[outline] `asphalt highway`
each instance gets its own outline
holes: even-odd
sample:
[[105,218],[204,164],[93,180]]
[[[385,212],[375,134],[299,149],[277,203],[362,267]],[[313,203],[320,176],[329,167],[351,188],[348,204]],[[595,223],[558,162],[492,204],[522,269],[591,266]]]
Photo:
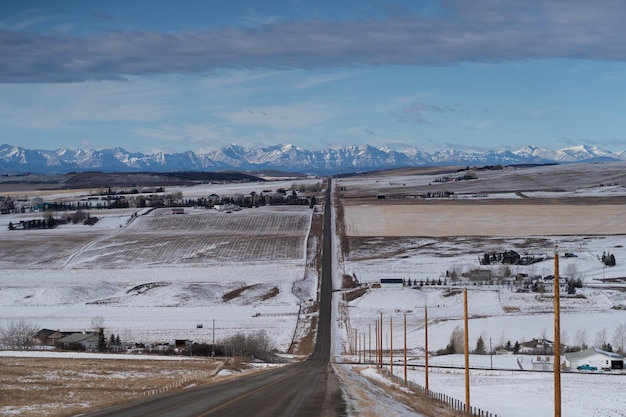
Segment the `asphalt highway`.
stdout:
[[216,384],[182,390],[164,395],[156,396],[85,414],[84,417],[146,417],[150,416],[175,417],[222,417],[226,416],[285,417],[299,416],[306,417],[337,417],[346,415],[345,407],[338,381],[330,365],[332,280],[331,194],[331,185],[329,180],[325,204],[324,219],[322,274],[319,299],[320,303],[317,338],[314,352],[306,361]]

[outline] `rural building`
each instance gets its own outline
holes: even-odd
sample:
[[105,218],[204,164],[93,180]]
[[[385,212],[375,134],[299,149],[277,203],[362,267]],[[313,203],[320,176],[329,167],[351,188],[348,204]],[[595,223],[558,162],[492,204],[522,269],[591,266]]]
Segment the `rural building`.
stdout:
[[404,284],[404,280],[401,278],[381,278],[380,280],[380,284],[381,288],[387,289],[396,288],[403,288]]
[[68,336],[72,332],[61,332],[57,330],[45,329],[41,329],[35,334],[35,338],[41,345],[48,346],[55,346],[57,341],[62,338]]
[[[554,276],[550,275],[542,278],[537,284],[539,285],[542,284],[543,286],[543,291],[547,293],[554,293]],[[559,291],[561,295],[567,293],[568,287],[568,279],[559,277]]]
[[184,348],[188,348],[192,346],[193,345],[193,341],[186,339],[175,339],[174,344],[175,348],[179,348],[177,349]]
[[581,365],[587,365],[598,368],[598,370],[620,370],[624,369],[624,358],[619,354],[612,352],[608,352],[598,348],[593,347],[577,352],[573,352],[565,354],[569,367],[574,370]]
[[97,350],[99,345],[99,336],[97,333],[89,332],[77,332],[68,335],[57,340],[55,346],[58,348],[72,350]]
[[537,355],[532,358],[531,362],[533,371],[554,371],[553,364],[553,356],[549,355]]
[[553,352],[553,342],[542,338],[543,339],[533,339],[529,341],[521,343],[520,346],[519,353],[526,354],[545,354]]
[[223,204],[215,204],[212,208],[218,211],[221,212],[239,211],[242,208],[234,204],[230,203],[227,203]]

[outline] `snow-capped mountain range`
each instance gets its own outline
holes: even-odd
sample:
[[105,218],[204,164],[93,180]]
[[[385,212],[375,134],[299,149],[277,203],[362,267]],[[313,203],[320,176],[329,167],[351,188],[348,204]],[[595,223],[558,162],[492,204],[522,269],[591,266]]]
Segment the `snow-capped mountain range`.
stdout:
[[473,166],[617,161],[626,159],[626,152],[613,153],[593,146],[583,145],[556,150],[533,146],[514,149],[491,150],[484,152],[472,152],[450,149],[429,153],[410,148],[401,152],[365,145],[313,151],[292,145],[278,145],[252,149],[234,145],[203,153],[186,152],[180,153],[166,153],[162,152],[147,154],[129,152],[120,147],[100,150],[67,149],[47,150],[34,150],[5,144],[0,146],[0,173],[60,173],[90,171],[115,172],[223,171],[228,170],[248,171],[273,170],[323,175],[405,167],[454,165]]

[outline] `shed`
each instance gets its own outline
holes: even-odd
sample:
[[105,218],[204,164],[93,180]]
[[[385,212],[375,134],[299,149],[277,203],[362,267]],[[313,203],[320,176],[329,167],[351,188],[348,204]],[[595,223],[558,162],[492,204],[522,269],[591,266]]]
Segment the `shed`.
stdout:
[[193,341],[186,339],[175,339],[174,344],[175,348],[185,348],[190,347],[193,345]]
[[532,371],[554,371],[553,362],[553,356],[547,355],[537,355],[532,357],[531,361],[532,365]]
[[380,281],[381,288],[403,288],[404,284],[404,280],[401,278],[381,278]]
[[575,369],[582,365],[587,365],[595,367],[602,370],[620,370],[624,369],[624,357],[614,352],[608,352],[595,347],[576,352],[566,353],[565,355],[571,369]]

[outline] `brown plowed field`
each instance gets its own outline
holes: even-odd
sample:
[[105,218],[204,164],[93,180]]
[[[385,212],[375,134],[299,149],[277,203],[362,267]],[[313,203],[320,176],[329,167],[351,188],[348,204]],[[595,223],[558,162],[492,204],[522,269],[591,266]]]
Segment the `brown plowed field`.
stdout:
[[344,207],[347,236],[358,237],[377,236],[400,237],[418,236],[431,237],[460,236],[497,236],[570,235],[605,235],[626,234],[626,206],[619,204],[572,204],[558,204],[542,202],[537,204],[530,204],[523,199],[521,203],[509,203],[481,201],[477,203],[456,203],[400,204],[396,201],[389,204],[351,204]]

